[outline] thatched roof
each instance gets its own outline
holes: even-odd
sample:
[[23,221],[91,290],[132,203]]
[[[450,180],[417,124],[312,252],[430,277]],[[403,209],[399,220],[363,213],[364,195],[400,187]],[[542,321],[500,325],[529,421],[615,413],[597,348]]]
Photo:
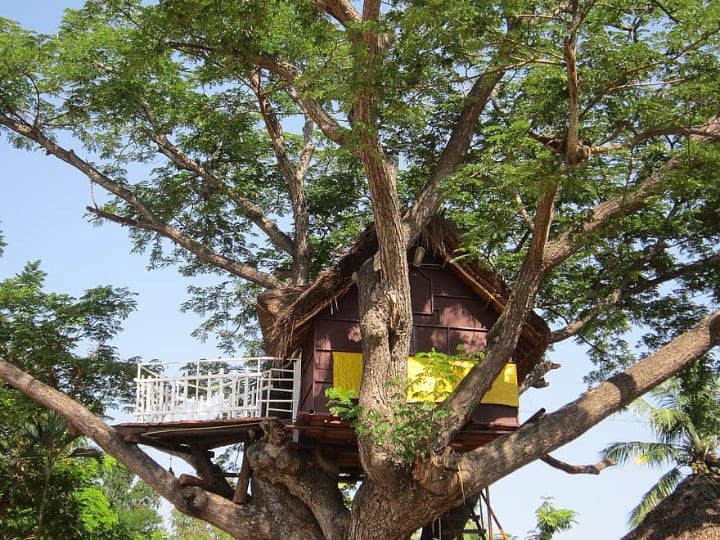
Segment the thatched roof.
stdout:
[[[334,265],[322,273],[311,286],[303,288],[286,288],[268,291],[258,297],[258,312],[267,354],[280,357],[288,356],[300,346],[314,316],[344,294],[353,284],[352,275],[363,263],[374,255],[377,250],[377,239],[372,224],[360,236],[351,250]],[[503,312],[511,291],[498,275],[490,271],[478,261],[454,260],[460,243],[461,231],[447,220],[439,217],[432,220],[414,246],[420,245],[432,253],[454,272],[498,312]],[[524,328],[519,348],[520,358],[518,374],[521,381],[538,361],[539,362],[549,342],[549,330],[547,324],[536,313],[531,313]]]
[[720,474],[713,472],[687,477],[680,483],[673,493],[663,500],[656,508],[649,512],[639,526],[623,538],[623,540],[720,540]]

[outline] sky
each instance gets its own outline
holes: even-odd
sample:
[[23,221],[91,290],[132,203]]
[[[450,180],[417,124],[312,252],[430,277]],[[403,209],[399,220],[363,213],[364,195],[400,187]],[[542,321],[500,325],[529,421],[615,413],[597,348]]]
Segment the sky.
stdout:
[[[189,284],[203,285],[202,280],[189,281],[172,268],[148,271],[148,255],[131,253],[131,244],[126,230],[112,223],[97,227],[88,222],[84,208],[92,203],[89,180],[46,153],[16,150],[2,137],[0,141],[0,229],[8,245],[0,261],[0,280],[20,272],[26,262],[40,260],[42,269],[47,273],[46,290],[78,296],[86,289],[100,285],[126,287],[137,293],[138,308],[124,324],[124,330],[114,342],[121,356],[170,361],[222,357],[213,342],[201,343],[189,335],[200,321],[195,315],[179,312]],[[542,497],[552,497],[555,506],[578,511],[577,523],[570,531],[556,535],[557,540],[606,540],[624,536],[628,512],[662,473],[635,466],[611,467],[596,475],[568,475],[538,461],[519,470],[489,488],[493,510],[506,533],[522,538],[536,525],[534,511],[542,502]],[[543,390],[530,390],[521,396],[521,421],[542,408],[551,411],[576,398],[586,389],[581,377],[589,370],[582,350],[573,346],[563,346],[550,353],[549,359],[564,366],[548,375],[550,387]],[[645,424],[627,415],[610,418],[551,455],[573,464],[593,464],[599,461],[598,451],[611,442],[626,440],[653,440]],[[56,29],[64,8],[82,6],[80,0],[0,0],[0,16],[16,20],[29,29],[49,33]],[[130,421],[125,415],[118,413],[116,421]]]

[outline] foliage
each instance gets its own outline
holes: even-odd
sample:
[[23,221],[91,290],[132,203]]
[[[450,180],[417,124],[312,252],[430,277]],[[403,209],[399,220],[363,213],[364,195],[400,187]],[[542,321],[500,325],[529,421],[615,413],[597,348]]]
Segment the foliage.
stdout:
[[[361,388],[358,426],[368,481],[359,490],[351,512],[355,534],[362,536],[364,506],[381,499],[394,509],[421,500],[419,482],[408,482],[413,455],[431,438],[444,450],[504,361],[511,357],[530,309],[536,307],[553,327],[552,344],[573,340],[585,345],[595,367],[585,378],[595,384],[668,352],[660,347],[685,337],[692,342],[687,363],[701,357],[716,372],[714,331],[706,318],[720,303],[720,143],[720,3],[708,0],[569,2],[369,1],[324,1],[88,0],[82,9],[68,11],[57,34],[42,35],[0,18],[0,128],[19,148],[44,150],[87,176],[108,198],[87,210],[94,221],[127,226],[136,250],[148,253],[151,267],[175,264],[184,276],[211,275],[214,285],[192,289],[186,306],[207,318],[196,335],[220,334],[224,349],[257,344],[259,308],[256,295],[270,290],[282,308],[299,297],[316,307],[312,293],[348,290],[357,261],[349,247],[357,237],[380,246],[373,267],[358,273],[362,336],[373,378],[372,388]],[[451,409],[408,405],[402,365],[411,341],[406,249],[411,241],[424,242],[423,225],[440,212],[465,231],[462,258],[490,269],[511,287],[504,314],[488,335],[484,359],[449,397]],[[0,318],[1,355],[99,411],[104,401],[75,389],[74,358],[60,358],[59,369],[47,362],[56,353],[35,343],[36,356],[26,357],[24,334],[7,341],[6,328],[24,309],[24,300]],[[564,425],[554,436],[517,448],[503,447],[504,455],[528,460],[588,428],[567,419],[568,407],[539,419],[537,427]],[[100,343],[81,373],[97,372],[114,365],[106,341],[115,328],[102,314],[78,313],[98,324],[69,326]],[[386,520],[390,538],[442,511],[450,497],[447,474],[424,478],[444,495],[423,499],[414,523]],[[488,468],[489,451],[463,456],[463,488],[479,489],[491,474],[508,475],[512,460]],[[2,295],[39,289],[37,269],[31,269]],[[679,370],[658,361],[648,378],[653,386]],[[98,294],[116,309],[129,305],[123,292],[107,289]],[[30,312],[28,329],[53,328],[38,312]],[[76,342],[58,329],[57,349],[66,351]],[[391,496],[380,491],[384,485],[414,486]],[[59,307],[71,318],[73,301],[61,298]],[[344,537],[345,513],[331,536]],[[294,494],[329,492],[287,487]],[[354,415],[351,402],[341,395],[341,406]],[[270,481],[285,486],[289,476],[274,476]],[[308,513],[322,504],[305,500]]]
[[658,468],[670,467],[642,498],[640,502],[630,513],[628,523],[635,528],[644,517],[674,490],[687,474],[695,475],[720,470],[720,459],[717,454],[720,444],[720,377],[710,372],[707,366],[699,364],[679,378],[674,379],[650,392],[649,397],[634,403],[635,414],[648,421],[656,437],[657,442],[630,441],[613,443],[603,450],[603,457],[614,459],[621,463],[635,462],[640,465]]
[[84,474],[84,468],[73,459],[74,451],[80,448],[68,432],[63,418],[53,413],[46,413],[41,416],[16,418],[14,425],[3,425],[4,437],[2,443],[3,510],[0,525],[11,537],[22,537],[35,530],[40,537],[53,535],[55,531],[63,531],[69,537],[79,538],[84,530],[82,526],[78,501],[65,495],[87,486],[87,478]]
[[94,488],[107,500],[111,511],[116,515],[117,523],[112,529],[103,531],[101,537],[116,540],[138,540],[142,539],[159,540],[166,537],[162,524],[162,517],[158,512],[161,500],[156,492],[121,463],[109,456],[104,456]]
[[335,415],[347,421],[355,422],[360,417],[361,409],[357,403],[357,391],[352,389],[346,389],[335,387],[326,389],[325,394],[328,399],[328,408],[331,414]]
[[392,405],[392,422],[372,411],[361,411],[355,427],[358,437],[371,437],[377,444],[386,445],[392,449],[391,454],[403,466],[408,467],[413,464],[419,455],[425,455],[429,452],[435,429],[434,421],[448,415],[448,407],[438,406],[433,402],[407,402],[407,387],[403,381],[391,380],[385,384],[391,389]]
[[[45,292],[43,288],[46,275],[40,268],[39,262],[30,263],[17,275],[0,281],[0,356],[25,370],[52,387],[65,393],[82,403],[94,412],[102,415],[108,409],[132,401],[132,380],[135,370],[134,362],[119,359],[114,348],[109,344],[112,338],[121,328],[121,323],[135,308],[134,296],[127,289],[105,286],[87,290],[79,299],[63,294]],[[14,393],[15,408],[32,407],[18,393]],[[86,346],[90,352],[81,356],[76,350]]]
[[65,420],[55,413],[46,412],[26,420],[16,419],[13,425],[3,425],[4,439],[0,445],[1,499],[0,526],[8,538],[35,536],[39,538],[133,540],[161,537],[161,516],[156,512],[160,497],[117,461],[69,434]]
[[556,533],[566,531],[572,528],[573,524],[577,523],[575,518],[579,515],[575,511],[568,509],[560,509],[555,507],[552,501],[552,497],[543,497],[543,502],[536,510],[537,524],[534,538],[537,540],[550,540]]
[[202,521],[183,514],[174,509],[171,512],[171,534],[170,538],[180,540],[231,540],[233,537]]
[[[357,400],[357,391],[334,387],[328,388],[325,393],[328,398],[328,408],[331,413],[351,422],[359,436],[370,434],[380,442],[390,442],[394,449],[393,454],[403,465],[407,466],[413,463],[419,454],[424,454],[428,452],[433,433],[433,422],[447,414],[446,408],[436,406],[435,400],[442,401],[449,393],[448,387],[454,387],[462,378],[456,365],[457,360],[467,361],[466,357],[459,355],[455,356],[433,351],[426,353],[420,353],[415,356],[423,361],[423,371],[416,376],[408,379],[406,387],[405,381],[390,381],[385,384],[393,390],[393,421],[388,423],[370,411],[364,413]],[[427,380],[432,381],[433,387],[430,391],[412,390],[426,385]],[[407,399],[411,391],[413,400]]]
[[426,454],[433,432],[433,420],[444,415],[444,409],[435,407],[433,402],[406,403],[405,392],[400,395],[396,392],[393,404],[394,419],[392,423],[371,412],[364,412],[357,403],[356,392],[337,388],[326,389],[326,395],[329,399],[329,409],[331,413],[351,422],[359,437],[370,436],[377,440],[379,444],[389,443],[393,449],[392,456],[405,466],[411,465],[419,454]]
[[465,375],[471,365],[479,363],[483,356],[482,352],[469,355],[463,354],[461,345],[457,354],[451,355],[439,352],[433,349],[429,352],[419,352],[414,355],[416,360],[422,365],[422,370],[413,376],[408,376],[408,396],[415,401],[431,401],[440,402],[447,398]]
[[[89,539],[129,540],[149,538],[159,533],[160,518],[155,510],[159,503],[159,497],[115,459],[106,456],[69,431],[67,421],[58,414],[41,409],[18,391],[2,384],[0,393],[0,527],[8,537],[76,538]],[[120,360],[109,342],[121,328],[120,323],[134,308],[134,300],[128,290],[102,286],[88,291],[78,299],[62,294],[44,292],[45,274],[39,268],[39,263],[30,263],[20,273],[0,282],[0,357],[16,364],[43,381],[71,396],[99,414],[127,402],[132,396],[130,385],[134,372],[134,362]],[[84,356],[77,353],[79,347],[90,347],[90,353]]]
[[434,420],[441,418],[446,414],[446,410],[429,403],[420,403],[404,404],[399,400],[393,402],[394,421],[392,423],[371,412],[361,417],[362,421],[356,426],[357,437],[370,436],[377,444],[386,445],[393,449],[392,456],[403,466],[408,467],[413,464],[419,455],[428,454],[434,432]]

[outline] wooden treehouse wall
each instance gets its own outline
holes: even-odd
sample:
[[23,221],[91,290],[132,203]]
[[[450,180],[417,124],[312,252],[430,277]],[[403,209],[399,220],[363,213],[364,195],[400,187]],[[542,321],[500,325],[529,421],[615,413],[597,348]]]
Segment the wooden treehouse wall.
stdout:
[[[454,273],[431,260],[426,260],[420,268],[412,268],[410,277],[413,315],[414,321],[410,355],[433,350],[451,355],[457,354],[459,345],[467,355],[484,351],[488,331],[499,315],[462,280]],[[316,316],[312,327],[305,339],[300,406],[298,410],[301,415],[329,415],[325,391],[336,384],[333,379],[334,353],[362,353],[362,347],[358,317],[358,290],[353,286],[343,297],[336,300]],[[517,406],[485,403],[477,408],[473,422],[479,425],[511,428],[517,425]]]

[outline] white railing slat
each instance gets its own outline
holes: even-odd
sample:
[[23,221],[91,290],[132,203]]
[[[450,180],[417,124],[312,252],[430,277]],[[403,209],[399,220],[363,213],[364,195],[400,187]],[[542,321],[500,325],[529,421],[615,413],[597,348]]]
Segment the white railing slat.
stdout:
[[[285,360],[267,357],[258,357],[246,359],[222,359],[200,360],[193,362],[138,363],[135,411],[136,422],[149,423],[189,420],[208,420],[226,418],[242,418],[279,415],[291,416],[294,420],[297,410],[297,400],[300,394],[300,359]],[[292,362],[291,369],[269,367],[273,361]],[[223,367],[214,372],[210,372],[211,363],[222,363]],[[187,371],[180,375],[179,370],[188,366],[194,369],[194,374]]]

